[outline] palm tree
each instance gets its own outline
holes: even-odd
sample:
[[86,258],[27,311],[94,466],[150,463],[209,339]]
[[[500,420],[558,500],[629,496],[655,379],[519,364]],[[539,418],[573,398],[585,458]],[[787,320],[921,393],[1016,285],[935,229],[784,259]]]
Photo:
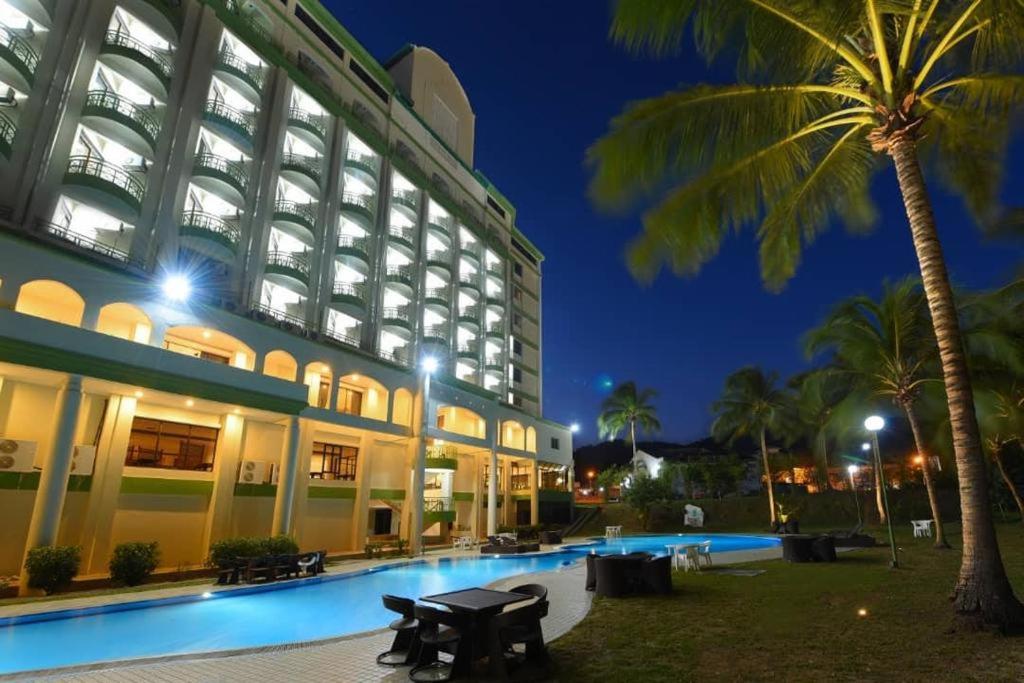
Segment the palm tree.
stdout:
[[964,550],[953,601],[956,615],[968,625],[993,624],[1005,630],[1024,623],[1024,608],[1014,595],[998,548],[988,494],[987,473],[954,298],[922,169],[922,158],[935,162],[947,185],[963,196],[978,218],[987,221],[996,210],[999,180],[1013,112],[1024,102],[1024,11],[1019,0],[615,0],[611,37],[629,48],[663,54],[678,50],[688,25],[693,28],[697,49],[707,58],[738,53],[741,84],[699,85],[631,104],[587,154],[595,169],[591,194],[610,208],[664,193],[644,217],[644,232],[631,246],[628,261],[636,274],[652,278],[666,263],[678,274],[693,274],[718,251],[727,234],[756,223],[763,279],[770,288],[779,289],[796,271],[803,246],[836,220],[852,230],[865,230],[876,222],[869,183],[885,157],[891,158],[905,207],[938,346],[951,421],[961,497]]
[[770,522],[774,525],[777,520],[772,475],[768,454],[767,437],[769,433],[775,434],[783,430],[787,400],[785,393],[778,386],[778,373],[765,373],[759,368],[750,366],[740,369],[727,377],[721,397],[712,404],[712,411],[715,417],[711,431],[716,440],[732,443],[741,438],[748,437],[758,439],[762,460],[763,474],[767,483]]
[[634,382],[628,381],[615,388],[602,404],[601,413],[598,418],[599,438],[616,438],[627,426],[629,430],[629,438],[632,448],[632,465],[635,472],[637,465],[637,454],[636,437],[638,429],[642,433],[652,433],[660,430],[661,426],[656,414],[656,408],[650,403],[656,394],[654,389],[638,390]]
[[979,404],[979,412],[982,422],[986,448],[1001,478],[1011,494],[1020,512],[1024,523],[1024,499],[1006,468],[1005,453],[1013,444],[1019,448],[1024,445],[1024,387],[1011,379],[1001,387],[983,391]]
[[799,441],[806,442],[814,459],[819,479],[825,489],[830,488],[829,475],[829,446],[842,423],[837,419],[837,412],[849,390],[848,384],[843,376],[828,369],[823,369],[796,376],[788,383],[793,392],[786,420],[785,432],[790,446]]
[[[857,296],[840,303],[819,327],[809,332],[804,342],[808,353],[813,356],[828,351],[837,370],[847,375],[865,392],[892,400],[906,417],[911,429],[918,455],[922,458],[922,472],[936,529],[935,548],[949,548],[945,535],[931,465],[917,404],[924,384],[938,379],[929,372],[937,351],[927,316],[926,304],[919,284],[915,279],[907,278],[895,284],[886,283],[880,301],[876,302],[867,297]],[[880,491],[881,473],[876,472],[876,492]]]

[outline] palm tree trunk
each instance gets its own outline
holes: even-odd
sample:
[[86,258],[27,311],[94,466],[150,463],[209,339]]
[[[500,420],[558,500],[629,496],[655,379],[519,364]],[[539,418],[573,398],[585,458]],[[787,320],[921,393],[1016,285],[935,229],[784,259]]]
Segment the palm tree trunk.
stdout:
[[1021,514],[1021,520],[1024,524],[1024,500],[1018,490],[1014,482],[1005,468],[1002,451],[1002,445],[1000,444],[992,448],[992,457],[996,464],[1002,479],[1012,495]]
[[638,472],[637,454],[637,450],[635,434],[635,421],[630,420],[630,429],[632,452],[632,466],[634,475]]
[[906,135],[896,134],[889,146],[910,226],[942,363],[960,489],[963,543],[962,563],[953,594],[954,609],[958,618],[964,625],[976,628],[984,624],[995,626],[1004,631],[1024,626],[1024,607],[1015,596],[1005,572],[994,528],[986,469],[967,366],[953,294],[935,224],[934,217],[913,139]]
[[824,431],[819,436],[821,443],[821,451],[822,456],[821,471],[818,473],[823,476],[822,490],[826,492],[831,490],[831,484],[829,476],[828,443],[828,438]]
[[883,471],[884,467],[879,467],[877,463],[873,460],[872,468],[874,472],[876,505],[881,526],[887,524],[887,517],[884,504],[882,488],[884,485]]
[[766,441],[766,432],[763,428],[760,433],[760,440],[763,468],[767,483],[768,499],[770,510],[770,523],[774,526],[777,520],[773,486],[772,474],[769,462]]
[[901,403],[910,424],[913,435],[918,456],[922,459],[922,470],[932,515],[935,525],[935,532],[934,547],[945,549],[950,547],[946,540],[934,482],[932,478],[930,459],[926,453],[917,416],[912,407],[911,403],[907,401]]

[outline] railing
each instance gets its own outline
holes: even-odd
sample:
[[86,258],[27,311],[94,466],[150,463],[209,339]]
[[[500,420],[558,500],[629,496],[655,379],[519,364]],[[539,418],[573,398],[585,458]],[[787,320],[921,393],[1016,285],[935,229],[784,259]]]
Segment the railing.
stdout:
[[346,156],[346,161],[351,162],[375,169],[377,166],[377,157],[372,155],[357,153],[359,152],[349,152]]
[[479,263],[480,258],[479,254],[475,246],[469,247],[463,245],[460,249],[460,254],[471,258]]
[[[128,252],[97,241],[93,238],[71,231],[68,226],[63,226],[52,223],[40,223],[39,227],[45,229],[48,234],[80,247],[126,263],[132,263]],[[133,264],[141,266],[139,262]]]
[[13,31],[6,27],[0,26],[0,44],[8,50],[25,66],[27,71],[33,74],[38,64],[39,58],[34,49],[25,41]]
[[485,365],[490,366],[499,366],[503,367],[504,363],[502,357],[499,355],[488,355],[485,360]]
[[393,277],[397,277],[405,279],[412,279],[412,269],[406,265],[388,265],[385,270],[386,276]]
[[238,226],[227,221],[222,218],[206,212],[191,210],[183,214],[182,225],[199,229],[225,237],[233,244],[237,244],[240,239],[240,231]]
[[446,250],[429,250],[426,255],[428,261],[438,262],[446,264],[449,264],[450,258],[450,253]]
[[424,499],[424,512],[448,512],[452,510],[452,498],[428,498]]
[[447,345],[449,333],[448,325],[432,325],[425,328],[423,334],[424,338],[428,338],[442,341]]
[[428,224],[432,227],[437,228],[450,235],[452,228],[452,222],[451,218],[443,216],[433,216],[428,219]]
[[379,357],[406,366],[409,364],[409,353],[407,347],[400,347],[391,351],[387,351],[382,349],[378,352]]
[[276,200],[274,207],[274,214],[286,214],[298,217],[311,226],[315,226],[317,221],[317,204],[312,202],[308,203],[301,203],[290,200]]
[[309,262],[305,255],[290,252],[276,251],[272,251],[267,254],[266,264],[288,268],[299,272],[308,278],[310,266]]
[[13,120],[7,116],[8,115],[0,110],[0,144],[8,150],[11,148],[16,132],[16,126]]
[[102,90],[94,90],[87,93],[84,106],[91,107],[117,113],[138,124],[145,132],[151,141],[155,141],[160,131],[160,123],[143,107],[113,92]]
[[326,133],[326,127],[323,116],[305,111],[296,107],[291,107],[289,111],[289,120],[299,122],[315,129],[322,138]]
[[469,286],[474,288],[479,289],[479,284],[477,279],[476,274],[460,274],[459,283],[464,286]]
[[451,459],[459,457],[458,447],[451,444],[445,444],[443,445],[431,445],[426,448],[426,458],[441,458]]
[[489,333],[500,334],[504,333],[504,322],[492,322],[487,325],[487,330]]
[[365,301],[366,286],[362,283],[340,282],[334,282],[332,292],[335,295],[354,297]]
[[369,241],[367,237],[358,236],[347,234],[339,234],[338,239],[337,246],[341,248],[348,248],[360,251],[364,253],[368,253],[368,245]]
[[401,306],[384,307],[380,316],[384,319],[409,321],[410,313],[410,306],[405,305]]
[[405,227],[394,225],[388,227],[388,232],[390,236],[412,243],[414,239],[414,229],[409,227]]
[[503,264],[494,262],[488,263],[486,269],[489,274],[495,275],[499,277],[504,277],[505,273],[505,269]]
[[131,174],[96,157],[84,156],[75,156],[70,158],[67,173],[87,175],[101,179],[126,191],[133,200],[141,203],[145,190],[145,185]]
[[480,348],[478,343],[460,343],[458,346],[458,353],[463,354],[478,354]]
[[170,78],[172,69],[171,64],[167,57],[145,44],[120,31],[107,31],[105,38],[105,44],[118,47],[122,47],[140,53],[155,64],[160,73],[165,79]]
[[480,313],[478,307],[474,305],[470,306],[466,306],[459,309],[459,317],[468,317],[476,319],[479,319]]
[[282,158],[281,164],[300,168],[318,179],[321,173],[322,167],[322,159],[317,156],[312,157],[293,153],[285,153]]
[[416,205],[418,201],[418,192],[414,190],[394,190],[392,193],[392,199],[403,203]]
[[261,65],[249,63],[237,55],[227,50],[221,50],[218,55],[217,60],[218,64],[225,67],[231,71],[236,72],[242,75],[247,79],[258,89],[262,88],[264,84],[264,70]]
[[199,155],[195,158],[194,165],[217,171],[225,174],[238,184],[244,190],[248,183],[248,173],[242,162],[236,162],[209,152],[206,152]]
[[241,20],[249,30],[255,34],[262,40],[273,46],[277,47],[276,43],[273,38],[270,31],[253,16],[244,12],[241,4],[236,0],[227,0],[227,8]]
[[342,203],[361,207],[372,213],[374,212],[374,201],[372,196],[368,195],[351,192],[345,192],[342,196]]
[[204,113],[221,119],[241,129],[246,135],[251,137],[255,132],[255,120],[251,113],[241,111],[226,104],[222,101],[216,100],[208,100],[205,104]]
[[425,290],[425,298],[442,300],[447,303],[449,299],[447,287],[430,287]]
[[352,346],[359,347],[360,345],[360,341],[358,337],[354,337],[342,331],[339,331],[333,328],[329,328],[324,331],[324,335],[330,339]]
[[271,307],[261,303],[256,306],[256,310],[280,321],[292,324],[304,329],[308,327],[307,322],[302,318]]

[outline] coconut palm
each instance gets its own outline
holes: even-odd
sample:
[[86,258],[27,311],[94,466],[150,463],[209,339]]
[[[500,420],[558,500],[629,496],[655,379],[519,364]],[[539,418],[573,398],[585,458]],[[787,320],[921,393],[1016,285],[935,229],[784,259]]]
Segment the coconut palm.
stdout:
[[1011,379],[1003,383],[1002,387],[985,390],[979,400],[979,413],[985,438],[985,446],[1003,481],[1017,505],[1024,523],[1024,499],[1006,468],[1005,458],[1006,452],[1015,444],[1018,449],[1024,445],[1024,386]]
[[778,435],[784,431],[787,407],[787,396],[778,386],[778,373],[766,373],[759,368],[751,366],[740,369],[727,377],[721,397],[712,404],[712,412],[715,417],[711,430],[714,438],[731,444],[746,436],[758,440],[762,460],[763,474],[767,484],[770,521],[774,525],[777,520],[772,474],[768,453],[767,434]]
[[656,410],[651,401],[657,393],[652,389],[639,390],[634,382],[630,381],[617,386],[603,402],[598,420],[599,436],[603,438],[615,438],[628,427],[630,441],[632,448],[632,465],[635,471],[637,464],[637,454],[636,437],[638,430],[642,433],[652,433],[661,430],[661,425],[657,418]]
[[923,168],[937,169],[944,184],[963,196],[977,217],[986,222],[997,209],[998,186],[1012,114],[1024,102],[1024,4],[1017,0],[615,0],[611,38],[634,50],[665,54],[678,50],[688,26],[692,27],[698,51],[710,60],[723,54],[738,55],[741,83],[688,87],[630,105],[587,154],[595,169],[591,193],[604,206],[621,207],[645,198],[656,203],[644,216],[644,232],[629,249],[629,264],[638,275],[652,277],[666,264],[679,274],[693,274],[718,251],[727,234],[756,224],[762,275],[769,288],[779,289],[796,271],[803,246],[835,221],[856,232],[871,227],[876,216],[869,189],[872,176],[891,158],[905,207],[939,350],[952,427],[961,498],[964,550],[953,601],[956,614],[971,625],[992,624],[1004,629],[1024,624],[1024,608],[1012,593],[997,543],[988,493],[987,474],[954,298],[937,232]]
[[[871,394],[892,400],[906,417],[911,429],[918,455],[922,458],[922,471],[936,531],[935,547],[948,549],[928,450],[917,405],[924,383],[938,380],[931,370],[937,352],[921,287],[915,279],[907,278],[895,284],[886,284],[879,302],[864,296],[853,297],[839,304],[819,327],[808,333],[804,344],[811,357],[829,351],[836,370],[850,377],[858,387]],[[881,484],[880,472],[876,472],[876,484]]]
[[845,377],[826,368],[799,375],[788,381],[793,392],[787,413],[785,432],[789,446],[803,440],[810,448],[822,487],[826,489],[830,488],[828,472],[829,468],[829,448],[842,424],[836,417],[844,399],[849,393],[849,385]]

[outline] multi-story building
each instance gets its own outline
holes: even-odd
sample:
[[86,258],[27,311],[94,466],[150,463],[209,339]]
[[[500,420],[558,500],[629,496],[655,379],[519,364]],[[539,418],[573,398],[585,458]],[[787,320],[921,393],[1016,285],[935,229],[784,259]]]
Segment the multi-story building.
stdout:
[[358,551],[371,537],[493,533],[495,526],[568,517],[572,444],[569,429],[541,418],[540,254],[517,228],[515,208],[473,165],[475,115],[449,65],[428,48],[408,46],[380,65],[316,0],[0,0],[0,498],[6,517],[0,537],[0,574],[17,572],[27,548],[59,542],[82,545],[85,573],[103,572],[111,547],[122,540],[158,540],[167,567],[201,563],[212,540],[232,535],[294,534],[302,547]]

